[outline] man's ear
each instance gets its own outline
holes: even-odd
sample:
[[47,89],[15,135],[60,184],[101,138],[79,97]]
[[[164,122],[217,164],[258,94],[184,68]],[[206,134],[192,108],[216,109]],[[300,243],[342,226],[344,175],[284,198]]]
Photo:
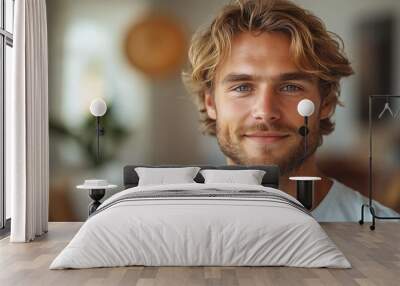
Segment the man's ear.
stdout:
[[212,119],[216,120],[216,110],[214,97],[211,93],[210,91],[206,91],[205,94],[205,106],[208,116]]
[[331,98],[327,97],[322,102],[321,110],[320,115],[320,120],[326,119],[330,117],[334,112],[336,107],[336,101],[332,100]]

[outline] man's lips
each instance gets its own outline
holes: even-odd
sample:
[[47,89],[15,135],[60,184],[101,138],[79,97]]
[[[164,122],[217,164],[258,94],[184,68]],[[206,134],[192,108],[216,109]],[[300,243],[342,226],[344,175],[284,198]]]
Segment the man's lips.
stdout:
[[289,136],[290,135],[286,133],[278,132],[266,131],[268,132],[258,132],[248,133],[244,134],[244,137],[259,143],[274,143],[279,141]]

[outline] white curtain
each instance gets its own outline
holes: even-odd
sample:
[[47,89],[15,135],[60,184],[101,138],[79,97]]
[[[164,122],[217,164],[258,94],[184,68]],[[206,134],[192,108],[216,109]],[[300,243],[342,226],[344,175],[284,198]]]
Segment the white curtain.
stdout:
[[14,51],[13,91],[10,96],[5,99],[8,107],[6,111],[6,167],[8,171],[6,177],[7,186],[11,188],[11,231],[10,242],[28,242],[48,231],[48,201],[49,179],[48,108],[48,71],[46,7],[45,0],[16,0],[15,4],[14,33]]

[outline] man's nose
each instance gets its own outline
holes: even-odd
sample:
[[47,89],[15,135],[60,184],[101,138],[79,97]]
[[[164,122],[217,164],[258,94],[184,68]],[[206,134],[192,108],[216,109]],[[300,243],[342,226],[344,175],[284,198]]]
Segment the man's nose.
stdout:
[[278,96],[272,88],[268,88],[258,94],[256,99],[252,110],[252,117],[258,121],[274,121],[279,120],[281,116],[280,109],[280,102]]

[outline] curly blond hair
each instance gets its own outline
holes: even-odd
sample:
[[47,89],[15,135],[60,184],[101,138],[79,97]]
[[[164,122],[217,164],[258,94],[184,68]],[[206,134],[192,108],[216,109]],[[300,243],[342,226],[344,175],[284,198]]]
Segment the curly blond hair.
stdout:
[[200,116],[201,131],[205,134],[216,135],[216,121],[208,116],[205,106],[205,92],[213,90],[217,67],[230,52],[232,39],[236,35],[243,32],[282,32],[289,36],[291,42],[290,47],[295,63],[301,71],[311,74],[319,79],[319,87],[321,99],[330,101],[333,106],[332,114],[327,118],[320,120],[320,136],[330,134],[334,129],[335,125],[331,118],[337,105],[342,105],[339,100],[340,90],[340,79],[353,74],[353,70],[343,51],[343,42],[339,36],[328,31],[321,20],[310,12],[286,0],[239,0],[223,7],[210,25],[197,31],[192,38],[188,55],[190,66],[182,75],[185,85],[194,97]]

